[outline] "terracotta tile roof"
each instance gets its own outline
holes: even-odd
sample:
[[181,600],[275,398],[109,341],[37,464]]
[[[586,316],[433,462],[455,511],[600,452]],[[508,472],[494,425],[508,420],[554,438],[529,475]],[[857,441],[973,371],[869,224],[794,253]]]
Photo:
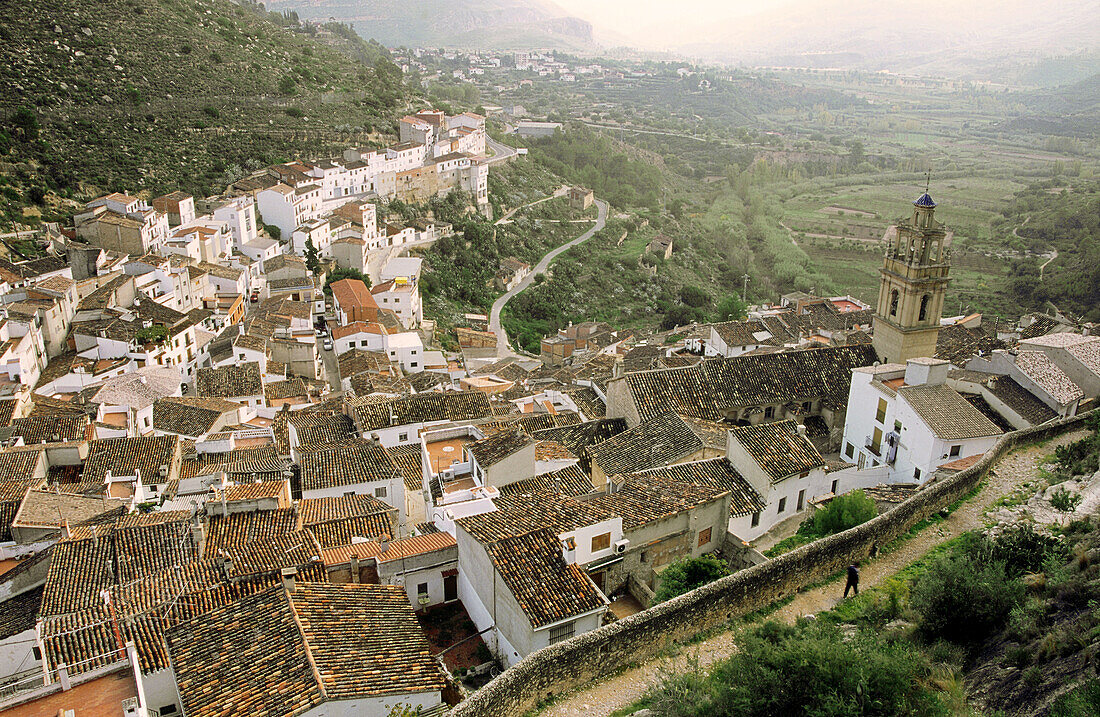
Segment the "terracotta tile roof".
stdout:
[[442,690],[444,679],[431,654],[402,588],[390,586],[299,582],[292,594],[276,586],[172,629],[167,636],[186,714],[200,717],[226,714],[226,710],[265,717],[299,714],[329,699],[344,700]]
[[334,298],[342,308],[370,308],[377,309],[378,305],[364,282],[356,279],[343,279],[330,284]]
[[309,392],[304,381],[298,377],[282,381],[270,382],[263,386],[265,398],[268,402],[283,399],[301,397],[309,398]]
[[430,393],[360,405],[355,408],[355,421],[360,431],[368,432],[386,427],[436,421],[463,421],[483,419],[492,415],[492,409],[487,395],[478,391],[465,391],[448,393]]
[[294,428],[301,451],[302,450],[355,440],[354,425],[350,419],[342,413],[328,412],[307,412],[300,411],[291,414],[287,422]]
[[0,641],[4,641],[25,631],[34,629],[41,602],[44,587],[40,586],[21,593],[0,603]]
[[73,537],[62,540],[55,545],[46,581],[42,604],[42,615],[56,615],[75,612],[102,605],[101,591],[115,585],[131,582],[158,570],[188,563],[195,557],[190,539],[189,512],[166,511],[149,515],[124,515],[104,524],[70,528]]
[[546,473],[530,478],[508,484],[499,488],[500,493],[507,496],[514,495],[532,495],[542,493],[557,493],[573,497],[586,495],[595,491],[589,476],[579,465],[575,464],[559,470]]
[[1089,371],[1096,376],[1100,376],[1100,337],[1091,336],[1089,337],[1083,337],[1087,340],[1077,342],[1067,347],[1067,351],[1075,358]]
[[796,422],[788,419],[781,421],[756,425],[735,427],[730,431],[734,437],[771,478],[773,482],[779,481],[793,474],[800,473],[824,465],[821,455],[806,436],[798,435]]
[[229,574],[233,577],[272,573],[286,567],[301,567],[320,560],[321,547],[311,530],[298,530],[293,532],[274,535],[268,538],[255,540],[238,547],[230,547],[226,551],[232,559],[232,564]]
[[651,472],[628,474],[612,493],[598,495],[590,501],[623,518],[623,530],[632,530],[650,523],[669,519],[708,503],[721,500],[728,494],[727,490],[701,482],[687,482],[668,479]]
[[1068,404],[1083,397],[1083,393],[1080,387],[1059,367],[1043,352],[1036,350],[1021,351],[1016,355],[1015,364],[1020,371],[1054,399],[1061,404]]
[[593,462],[608,476],[652,468],[668,464],[703,451],[706,446],[687,421],[674,413],[667,413],[655,417],[588,449]]
[[239,412],[240,404],[216,398],[170,397],[157,400],[153,406],[153,425],[155,429],[186,436],[197,437],[203,436],[210,432],[223,414]]
[[517,536],[505,538],[487,548],[491,561],[531,623],[535,628],[594,611],[606,605],[606,600],[577,565],[565,563],[560,542],[550,530],[541,529]]
[[316,664],[324,691],[329,699],[358,699],[366,697],[442,690],[445,684],[441,670],[431,655],[428,643],[420,628],[403,587],[382,585],[302,583],[290,594],[291,602],[300,620],[301,632]]
[[999,436],[1003,432],[993,422],[967,401],[958,392],[943,384],[937,385],[902,386],[898,391],[898,397],[904,400],[928,426],[936,436],[944,440],[961,440],[986,436]]
[[221,500],[223,492],[226,502],[249,501],[266,498],[276,498],[285,493],[289,494],[285,479],[275,481],[262,481],[228,486],[223,490],[215,489],[215,500]]
[[0,481],[9,482],[15,482],[28,487],[34,481],[33,476],[37,469],[39,462],[43,460],[43,454],[38,451],[19,451],[7,450],[0,453]]
[[485,545],[496,542],[506,537],[519,535],[541,528],[547,528],[557,535],[613,518],[615,514],[589,502],[558,494],[547,493],[503,495],[494,501],[498,510],[476,515],[458,518],[456,522],[479,542]]
[[1033,425],[1044,423],[1057,417],[1057,413],[1040,400],[1009,376],[995,376],[987,379],[985,384],[992,395],[1003,402],[1011,409]]
[[535,431],[531,435],[537,440],[552,440],[562,444],[579,458],[581,468],[586,472],[590,471],[591,461],[589,450],[592,446],[607,440],[627,430],[626,419],[616,418],[591,421],[566,426]]
[[226,398],[248,396],[263,395],[263,386],[258,362],[248,362],[240,365],[233,365],[220,368],[207,368],[199,369],[196,374],[195,384],[197,393],[202,396]]
[[377,373],[391,373],[391,363],[384,353],[376,352],[371,352],[361,349],[352,349],[340,355],[338,359],[340,376],[344,379],[365,371]]
[[204,526],[205,533],[204,558],[217,558],[241,549],[251,543],[258,541],[266,541],[278,536],[284,536],[300,529],[299,519],[291,507],[265,511],[254,511],[231,513],[227,516],[217,515],[206,515]]
[[11,424],[15,409],[18,403],[18,401],[14,399],[0,399],[0,427],[7,426]]
[[418,443],[409,445],[390,447],[386,451],[402,476],[407,491],[421,492],[422,488],[422,464],[421,447]]
[[550,440],[537,442],[535,456],[537,461],[564,460],[576,460],[577,457],[572,454],[563,444]]
[[228,472],[232,480],[250,480],[252,473],[265,474],[256,476],[268,479],[280,478],[285,465],[273,446],[269,445],[235,449],[224,453],[205,453],[193,458],[186,459],[181,462],[180,479],[187,479],[202,475],[209,475],[220,472]]
[[60,530],[63,520],[71,526],[89,525],[104,520],[112,520],[127,510],[123,501],[72,493],[66,493],[50,490],[31,489],[26,494],[13,518],[12,527]]
[[671,411],[684,415],[714,421],[723,421],[730,409],[752,406],[820,399],[834,406],[846,406],[852,367],[872,365],[878,356],[869,344],[813,349],[708,360],[692,367],[628,373],[623,380],[643,421]]
[[369,495],[347,496],[310,499],[304,499],[298,502],[303,524],[313,532],[322,548],[351,544],[353,537],[374,539],[384,535],[392,537],[397,535],[397,509]]
[[482,468],[490,468],[506,458],[536,443],[529,435],[518,429],[500,431],[466,445],[465,450],[472,454]]
[[48,416],[34,415],[16,419],[11,423],[13,437],[22,436],[26,444],[32,444],[54,442],[78,441],[85,439],[85,430],[90,421],[86,415],[75,414],[64,416]]
[[766,501],[736,469],[725,457],[704,460],[667,466],[624,476],[628,480],[637,476],[650,481],[655,485],[662,485],[666,483],[686,483],[709,486],[718,491],[730,493],[730,517],[740,517],[754,512],[763,511],[766,507]]
[[166,636],[184,712],[193,717],[220,717],[232,713],[264,717],[281,717],[299,714],[322,703],[324,695],[315,677],[309,653],[293,609],[282,587],[274,586],[264,591],[218,608],[202,617],[181,623],[167,631]]
[[175,477],[172,469],[180,452],[179,437],[174,435],[158,436],[130,437],[92,440],[89,444],[89,451],[82,478],[85,483],[105,483],[108,470],[114,476],[132,476],[138,470],[144,485],[166,483],[167,479],[160,477],[160,468],[167,465],[170,479]]
[[564,391],[573,401],[588,420],[594,420],[606,417],[606,406],[594,389],[587,386],[573,386]]
[[956,324],[941,327],[937,339],[935,358],[943,359],[958,367],[963,367],[972,358],[978,355],[984,355],[998,349],[1003,349],[1008,346],[1005,342],[987,333],[981,328],[969,328]]
[[302,453],[300,459],[303,491],[313,490],[390,480],[398,475],[397,469],[384,449],[378,444],[371,441],[361,441],[335,447],[323,448]]

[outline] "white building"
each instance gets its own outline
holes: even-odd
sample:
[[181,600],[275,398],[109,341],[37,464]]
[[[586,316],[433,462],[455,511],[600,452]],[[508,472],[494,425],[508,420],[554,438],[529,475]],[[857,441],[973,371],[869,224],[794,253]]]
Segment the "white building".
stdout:
[[950,363],[944,360],[928,358],[913,358],[904,365],[888,364],[854,369],[850,388],[841,458],[856,463],[860,470],[887,466],[887,481],[897,483],[923,482],[931,476],[939,465],[962,458],[982,455],[994,445],[1002,432],[994,423],[946,383]]

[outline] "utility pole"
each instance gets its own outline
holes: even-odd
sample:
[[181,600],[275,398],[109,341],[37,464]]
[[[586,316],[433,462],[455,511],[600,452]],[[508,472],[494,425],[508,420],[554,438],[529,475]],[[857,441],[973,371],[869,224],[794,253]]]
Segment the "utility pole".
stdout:
[[743,285],[742,302],[746,304],[747,298],[747,283],[750,277],[747,273],[743,275]]

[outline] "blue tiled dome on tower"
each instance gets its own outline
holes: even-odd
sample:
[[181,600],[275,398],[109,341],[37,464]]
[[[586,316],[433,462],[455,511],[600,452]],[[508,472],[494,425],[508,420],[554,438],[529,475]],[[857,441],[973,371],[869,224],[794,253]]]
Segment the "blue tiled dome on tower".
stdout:
[[926,207],[933,208],[937,206],[935,202],[927,191],[912,203],[919,207]]

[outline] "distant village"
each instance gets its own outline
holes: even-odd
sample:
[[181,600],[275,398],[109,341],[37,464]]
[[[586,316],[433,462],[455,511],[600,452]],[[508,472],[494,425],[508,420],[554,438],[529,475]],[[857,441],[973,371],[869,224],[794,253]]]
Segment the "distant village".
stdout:
[[[883,511],[978,460],[1003,433],[1090,410],[1100,394],[1100,335],[1061,316],[1029,315],[991,332],[980,315],[943,317],[951,266],[948,234],[928,193],[898,207],[903,216],[885,237],[880,297],[873,307],[848,296],[785,295],[737,320],[644,335],[597,322],[574,324],[543,340],[539,357],[514,352],[483,315],[469,314],[454,335],[460,350],[445,352],[420,298],[421,259],[404,254],[453,231],[429,220],[398,227],[377,220],[380,200],[417,202],[459,189],[484,206],[489,166],[483,116],[428,110],[400,120],[400,145],[266,167],[208,199],[177,192],[148,201],[118,193],[96,199],[51,234],[48,257],[0,266],[0,709],[16,715],[54,714],[89,704],[135,716],[354,714],[383,717],[398,703],[437,716],[491,676],[542,649],[650,607],[669,564],[712,554],[735,571],[767,560],[761,551],[837,496],[862,488]],[[501,266],[501,285],[513,288],[531,269],[515,260]],[[333,272],[353,269],[370,279],[341,278],[323,290]],[[561,73],[544,56],[521,61]],[[575,189],[569,200],[590,204],[592,193]],[[651,250],[672,252],[672,239]]]

